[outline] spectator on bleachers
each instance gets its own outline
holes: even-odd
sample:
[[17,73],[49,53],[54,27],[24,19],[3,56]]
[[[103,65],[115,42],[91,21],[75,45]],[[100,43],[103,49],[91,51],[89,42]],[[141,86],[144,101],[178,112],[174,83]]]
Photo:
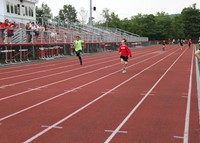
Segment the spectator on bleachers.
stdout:
[[51,39],[52,37],[55,43],[57,40],[57,34],[56,29],[52,29],[54,30],[51,32]]
[[65,31],[64,36],[64,42],[67,42],[67,33]]
[[4,35],[5,28],[6,30],[8,26],[8,22],[9,22],[7,18],[0,26],[0,43],[4,43],[4,39],[5,33]]
[[39,27],[36,23],[32,22],[31,25],[31,30],[32,30],[31,34],[33,37],[33,41],[31,42],[36,43],[37,43],[38,38],[39,34]]
[[11,43],[11,39],[14,34],[14,31],[17,27],[15,21],[14,21],[10,23],[9,24],[7,28],[7,34],[6,39],[6,43],[9,44]]
[[25,27],[26,29],[26,43],[30,43],[32,38],[31,31],[31,22],[27,22]]
[[48,28],[45,22],[44,27],[44,38],[46,43],[47,41],[48,35],[47,37]]

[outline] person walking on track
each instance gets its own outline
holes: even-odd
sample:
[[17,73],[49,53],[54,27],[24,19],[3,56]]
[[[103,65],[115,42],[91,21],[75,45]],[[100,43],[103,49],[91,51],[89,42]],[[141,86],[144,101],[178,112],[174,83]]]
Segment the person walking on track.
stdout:
[[121,45],[118,50],[120,56],[122,68],[123,68],[122,73],[126,73],[126,67],[128,63],[128,58],[129,56],[132,57],[132,55],[131,51],[127,45],[126,44],[127,40],[126,42],[126,39],[124,39],[121,41]]
[[79,59],[80,63],[80,65],[84,64],[82,63],[82,59],[81,54],[83,49],[82,44],[84,44],[84,42],[85,41],[81,40],[80,36],[76,36],[76,40],[74,40],[74,44],[73,44],[72,48],[74,48],[76,55]]
[[165,40],[163,40],[162,45],[162,50],[165,51],[165,43],[166,45]]
[[189,39],[188,42],[188,47],[190,48],[192,43],[191,39]]

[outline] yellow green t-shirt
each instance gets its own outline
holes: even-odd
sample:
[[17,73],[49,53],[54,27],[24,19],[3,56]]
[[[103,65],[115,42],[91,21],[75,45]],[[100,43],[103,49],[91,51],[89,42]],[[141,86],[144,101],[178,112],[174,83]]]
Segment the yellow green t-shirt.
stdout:
[[84,43],[84,41],[82,40],[75,40],[74,43],[75,51],[83,50],[82,49],[82,43]]

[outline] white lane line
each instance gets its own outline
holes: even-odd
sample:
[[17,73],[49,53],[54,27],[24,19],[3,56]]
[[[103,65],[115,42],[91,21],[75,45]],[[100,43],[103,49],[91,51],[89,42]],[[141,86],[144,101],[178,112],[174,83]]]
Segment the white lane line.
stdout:
[[[52,128],[59,129],[63,129],[63,127],[61,126],[55,126]],[[42,125],[41,127],[44,128],[48,128],[50,126],[46,125]]]
[[184,139],[184,137],[182,136],[174,136],[174,138],[180,139]]
[[[168,55],[161,59],[144,69],[128,79],[111,89],[110,89],[107,93],[103,94],[97,98],[85,105],[75,111],[69,115],[57,122],[52,125],[48,128],[38,133],[24,142],[24,143],[28,143],[34,140],[47,132],[53,128],[51,127],[57,126],[68,119],[77,114],[86,108],[99,100],[111,92],[115,90],[120,87],[134,78],[138,76],[155,65],[159,63],[170,56],[171,55],[177,51],[176,49],[176,51]],[[115,131],[115,135],[116,133],[118,131]],[[116,72],[122,71],[120,70]]]
[[108,143],[113,139],[116,134],[124,125],[134,113],[141,105],[146,99],[149,95],[155,88],[159,83],[165,76],[168,72],[176,63],[185,52],[187,50],[185,49],[183,53],[179,56],[165,72],[158,80],[153,86],[147,93],[140,101],[132,110],[120,124],[114,131],[107,139],[104,143]]
[[[35,89],[47,88],[46,87],[50,86],[63,82],[79,77],[85,75],[90,74],[94,72],[99,71],[103,69],[109,68],[113,66],[117,65],[119,64],[113,64],[113,65],[102,67],[104,68],[101,68],[88,72],[78,75],[62,80],[55,82],[45,85],[41,86]],[[16,94],[11,95],[6,97],[0,98],[0,102],[1,101],[11,98],[24,94],[31,92],[29,89],[28,91],[24,91]],[[133,66],[128,66],[127,68],[131,67],[146,61],[151,59],[157,56],[158,56],[160,55],[155,55],[147,59],[141,61],[137,63],[132,65]],[[172,55],[174,53],[173,51]],[[117,71],[118,72],[121,70]],[[114,73],[116,73],[115,71]]]
[[189,128],[190,116],[190,112],[191,98],[192,84],[193,67],[194,63],[194,52],[192,52],[191,66],[190,73],[190,77],[188,91],[187,106],[186,110],[185,123],[184,135],[184,139],[183,143],[188,143],[189,133]]
[[[116,133],[121,133],[126,134],[129,132],[127,131],[119,131]],[[105,132],[111,132],[111,133],[115,131],[111,130],[105,130]]]

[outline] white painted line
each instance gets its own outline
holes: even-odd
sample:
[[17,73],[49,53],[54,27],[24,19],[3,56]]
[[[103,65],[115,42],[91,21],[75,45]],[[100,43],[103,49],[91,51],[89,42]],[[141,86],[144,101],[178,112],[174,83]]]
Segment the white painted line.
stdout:
[[[52,128],[59,129],[63,129],[63,127],[59,126],[55,126]],[[43,128],[48,128],[50,126],[44,125],[40,126]]]
[[174,136],[174,138],[180,139],[184,139],[184,137],[180,136]]
[[183,143],[188,143],[189,131],[190,114],[190,110],[191,98],[192,84],[192,76],[193,72],[194,58],[194,52],[192,52],[191,66],[190,73],[190,77],[188,91],[187,106],[186,111],[185,124],[184,135],[184,139]]
[[[153,96],[156,94],[151,93],[148,95]],[[146,93],[142,93],[139,95],[144,95],[142,96],[146,95]]]
[[174,62],[165,72],[158,80],[153,86],[147,93],[140,101],[132,110],[127,116],[120,124],[115,130],[107,139],[104,143],[109,143],[116,134],[129,119],[140,106],[145,100],[149,95],[149,93],[151,93],[154,89],[165,76],[168,72],[175,64],[185,52],[186,51],[185,49],[183,53],[182,51],[182,53]]
[[[83,110],[99,100],[111,92],[115,90],[131,80],[139,75],[141,75],[141,74],[155,65],[159,63],[177,51],[179,50],[176,50],[176,51],[166,56],[158,61],[154,63],[148,67],[139,72],[130,78],[126,80],[120,84],[111,89],[106,93],[102,95],[85,105],[75,111],[69,115],[55,123],[51,126],[44,130],[38,133],[24,142],[24,143],[28,143],[34,140],[47,132],[53,128],[53,127],[58,125],[70,118],[77,114]],[[116,130],[114,132],[115,135],[119,130],[120,129]],[[112,74],[116,73],[117,72],[121,72],[121,70],[119,70],[113,73]],[[142,100],[141,102],[143,102]]]
[[35,88],[28,88],[28,91],[39,91],[41,89]]
[[[129,132],[127,131],[119,131],[116,133],[121,133],[126,134]],[[105,132],[115,132],[112,130],[105,130]]]

